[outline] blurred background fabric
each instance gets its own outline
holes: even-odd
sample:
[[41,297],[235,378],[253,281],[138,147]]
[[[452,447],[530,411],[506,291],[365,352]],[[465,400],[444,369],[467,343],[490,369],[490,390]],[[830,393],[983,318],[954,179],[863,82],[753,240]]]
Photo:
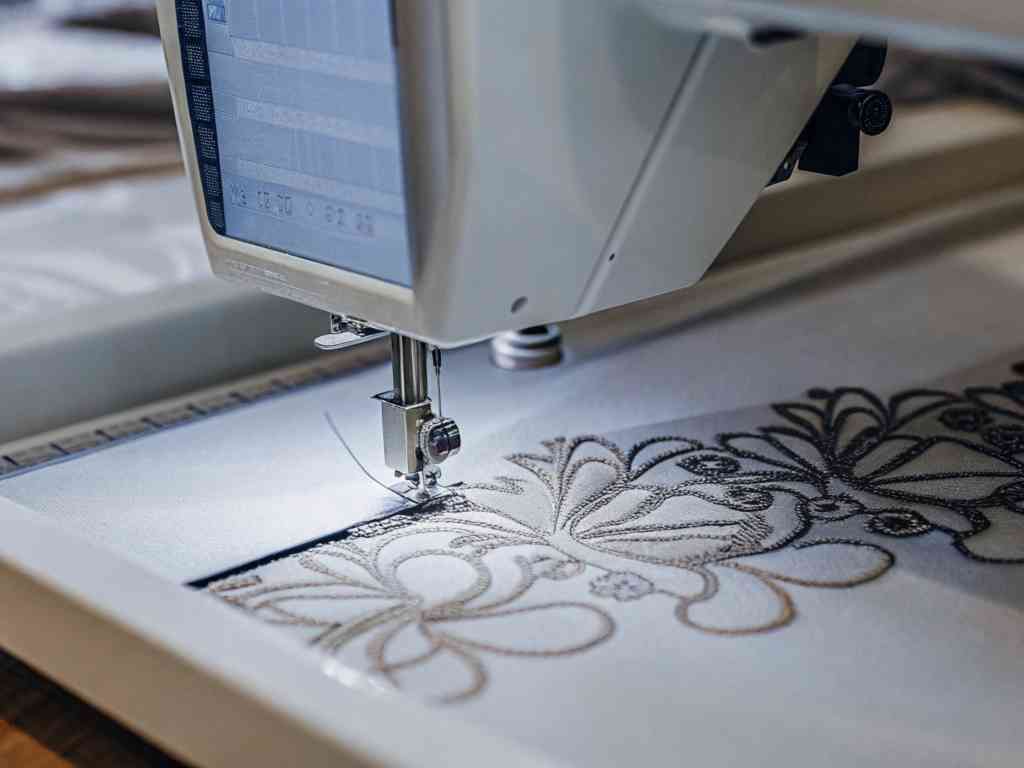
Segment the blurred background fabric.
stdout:
[[116,177],[176,171],[181,167],[165,65],[151,1],[139,0],[0,0],[0,203],[43,194],[54,189]]
[[0,420],[0,444],[313,356],[311,339],[325,324],[324,313],[217,280],[210,272],[191,190],[183,168],[153,0],[0,0],[0,397],[6,416]]
[[[193,196],[183,168],[153,0],[0,0],[0,396],[15,416],[0,424],[0,441],[19,439],[195,388],[312,356],[311,338],[323,328],[324,313],[215,280],[208,265]],[[768,191],[741,228],[711,276],[758,251],[769,255],[830,234],[850,231],[1024,178],[1024,74],[984,62],[949,61],[903,51],[892,51],[883,84],[897,100],[897,120],[885,136],[864,143],[864,173],[839,180],[797,174],[791,182]],[[59,407],[41,396],[38,382],[71,379],[85,379]],[[685,307],[720,302],[711,280],[688,295]],[[782,281],[744,279],[743,294],[774,291]],[[160,349],[160,364],[135,362],[128,349]],[[933,111],[913,114],[911,108],[924,104]]]
[[208,270],[181,162],[164,59],[151,0],[0,0],[0,227],[4,245],[0,268],[0,325],[8,326],[36,315],[51,314],[207,277]]
[[[75,310],[90,302],[210,278],[191,195],[184,179],[162,49],[152,0],[0,0],[0,234],[5,246],[0,253],[0,324],[21,320],[38,311]],[[981,99],[1024,110],[1024,73],[984,62],[962,62],[898,50],[891,51],[883,85],[902,106],[951,100]],[[878,142],[868,142],[864,152],[871,153]]]
[[[325,313],[216,280],[210,273],[192,193],[183,170],[153,0],[0,0],[0,403],[0,443],[34,439],[41,434],[314,356],[311,338],[325,327]],[[807,281],[824,270],[863,258],[862,283],[870,267],[910,251],[901,241],[870,259],[868,246],[837,249],[825,258],[807,244],[843,233],[872,231],[885,219],[933,211],[948,218],[942,205],[1024,183],[1024,72],[984,61],[961,61],[893,49],[881,84],[896,101],[897,118],[889,134],[864,143],[864,173],[837,180],[799,175],[765,195],[705,284],[682,300],[661,300],[662,310],[645,309],[647,322],[661,310],[667,327],[698,311],[708,315],[761,294],[792,287],[798,274]],[[885,290],[893,313],[922,294],[933,274],[922,265]],[[1013,258],[1017,241],[1006,241],[990,276],[979,268],[974,285],[995,292],[1007,290],[1008,281],[996,268]],[[865,332],[863,345],[880,371],[903,375],[893,348],[878,344]],[[950,298],[955,312],[936,326],[954,340],[970,326],[968,310]],[[758,325],[763,338],[786,339],[791,364],[775,362],[774,371],[796,370],[804,350],[782,326],[775,337]],[[695,349],[720,350],[723,335],[717,330],[694,336]],[[821,307],[793,308],[817,334]],[[938,251],[954,237],[943,230],[917,249]],[[912,345],[919,360],[948,345],[936,337],[933,346]],[[721,270],[731,269],[730,252],[747,265],[725,281]],[[606,318],[609,328],[624,326],[623,314],[631,309]],[[865,299],[860,289],[848,291],[851,307]],[[767,252],[764,263],[749,262],[755,249]],[[148,466],[178,467],[173,456]],[[739,337],[756,324],[731,325]],[[869,321],[882,328],[886,318],[880,313]],[[758,398],[765,393],[763,380],[756,381]],[[1014,326],[992,322],[1005,333]]]
[[901,49],[890,51],[881,85],[896,102],[908,106],[957,99],[978,99],[993,102],[1024,111],[1024,69],[983,61],[971,61],[953,58],[945,58]]
[[45,205],[26,203],[8,206],[3,212],[3,256],[0,260],[0,327],[55,315],[55,309],[74,310],[97,304],[107,305],[118,298],[138,295],[208,277],[209,270],[185,178],[177,175],[154,179],[141,179],[132,184],[108,183],[88,188],[66,189],[52,195]]

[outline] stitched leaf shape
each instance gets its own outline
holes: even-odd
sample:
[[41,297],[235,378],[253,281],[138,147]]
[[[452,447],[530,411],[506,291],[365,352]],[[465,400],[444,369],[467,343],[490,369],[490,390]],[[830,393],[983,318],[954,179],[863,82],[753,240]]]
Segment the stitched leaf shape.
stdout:
[[572,530],[574,535],[582,537],[602,528],[612,525],[627,523],[645,515],[649,511],[648,506],[655,500],[655,493],[645,489],[628,489],[600,501],[602,502],[589,505],[583,514],[573,521]]
[[467,602],[479,597],[485,592],[491,581],[490,574],[479,561],[468,556],[461,556],[443,549],[411,553],[390,562],[384,567],[384,571],[400,593],[415,597],[424,610],[456,602]]
[[370,621],[375,617],[387,614],[401,604],[393,598],[381,597],[361,599],[323,589],[319,590],[308,590],[298,593],[268,596],[249,605],[249,609],[268,622],[322,627],[339,626],[351,626]]
[[990,509],[985,513],[991,524],[988,528],[961,539],[961,547],[974,557],[987,561],[998,562],[1024,563],[1024,514],[1006,509]]
[[843,455],[848,453],[859,454],[873,445],[884,426],[877,413],[863,409],[851,410],[843,411],[835,420],[836,429],[832,436],[834,444],[834,451],[836,455]]
[[[642,497],[638,494],[632,494],[627,498],[633,502],[623,505],[613,505],[616,512],[625,513],[613,519],[606,515],[593,519],[587,518],[575,532],[582,538],[599,537],[617,537],[634,530],[668,532],[678,531],[684,533],[690,528],[704,525],[710,522],[724,522],[734,528],[749,517],[749,513],[693,496],[677,496],[662,500],[654,499],[653,494],[645,493]],[[648,509],[636,502],[652,498],[658,504]]]
[[894,556],[880,547],[867,543],[825,540],[798,544],[778,551],[746,557],[732,561],[773,580],[806,586],[821,587],[852,587],[875,579],[884,574],[895,563]]
[[846,412],[864,412],[874,414],[874,420],[880,424],[884,424],[887,418],[887,410],[885,404],[874,394],[866,390],[858,388],[845,388],[836,391],[829,403],[829,409],[832,415],[830,431],[834,431],[838,423]]
[[565,483],[565,494],[559,511],[558,522],[562,525],[575,512],[580,510],[600,494],[609,492],[622,485],[623,471],[620,466],[611,466],[598,459],[588,459],[571,465]]
[[1024,401],[1001,389],[979,388],[967,390],[966,396],[983,407],[1000,414],[1019,419],[1024,419]]
[[694,601],[682,599],[676,605],[676,617],[687,626],[712,634],[731,635],[743,635],[765,632],[780,628],[791,622],[795,615],[793,603],[787,592],[770,580],[757,574],[733,568],[716,566],[708,569],[711,593],[703,599]]
[[[375,665],[375,670],[398,689],[443,704],[457,703],[473,696],[481,691],[488,680],[484,664],[477,655],[457,646],[433,642],[427,655],[405,657],[393,653],[390,645],[386,647]],[[418,631],[419,627],[412,625],[403,628],[401,640]]]
[[723,436],[721,441],[723,445],[741,459],[743,472],[791,472],[803,475],[813,475],[820,472],[822,460],[820,449],[808,437],[794,431],[777,428],[762,430],[762,435],[744,434]]
[[794,427],[811,435],[818,435],[826,432],[826,422],[823,410],[817,407],[803,404],[789,403],[774,406],[773,410],[788,421]]
[[612,619],[603,611],[586,603],[564,602],[552,602],[529,605],[502,610],[458,617],[433,624],[433,630],[465,647],[484,652],[515,656],[553,656],[570,654],[583,651],[609,637],[613,629]]
[[478,523],[488,526],[494,526],[495,531],[507,536],[520,537],[534,533],[550,531],[553,518],[551,497],[543,486],[536,482],[522,483],[521,491],[511,494],[504,488],[520,486],[496,485],[468,487],[462,491],[463,495],[477,506],[468,510],[443,515],[439,519],[446,522],[459,523]]
[[631,480],[647,484],[670,484],[679,480],[679,473],[672,460],[704,447],[699,441],[679,438],[654,438],[638,444],[629,452],[628,457]]
[[859,458],[856,465],[855,473],[858,477],[867,478],[874,474],[899,465],[903,456],[908,455],[920,444],[919,438],[907,436],[895,436],[887,438],[873,447]]
[[892,423],[888,426],[892,430],[899,429],[900,431],[911,429],[918,423],[928,423],[927,416],[947,406],[960,401],[959,397],[940,391],[916,390],[894,396],[890,401],[890,416]]
[[[902,444],[908,447],[870,475],[873,484],[887,491],[899,491],[923,497],[959,501],[976,500],[986,498],[1003,485],[1020,475],[1020,470],[1011,463],[990,455],[966,441],[938,438],[924,440],[901,440]],[[857,466],[858,475],[862,468]]]

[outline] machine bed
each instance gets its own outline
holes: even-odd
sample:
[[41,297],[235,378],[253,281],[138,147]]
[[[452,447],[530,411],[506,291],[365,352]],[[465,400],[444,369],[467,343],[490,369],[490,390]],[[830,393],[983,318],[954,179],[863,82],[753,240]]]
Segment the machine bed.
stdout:
[[[6,447],[4,457],[45,444],[59,449],[31,466],[8,461],[1,483],[0,591],[10,619],[0,626],[0,644],[179,756],[202,764],[617,765],[634,760],[715,765],[826,762],[833,765],[1017,765],[1022,745],[1014,717],[1019,702],[1024,542],[1019,506],[1023,374],[1020,329],[1024,192],[1012,188],[872,232],[791,253],[785,263],[805,276],[788,290],[678,324],[679,308],[663,302],[566,325],[570,366],[509,375],[490,366],[485,345],[452,353],[445,368],[445,400],[468,426],[466,459],[445,468],[456,498],[411,518],[357,469],[324,422],[331,412],[355,452],[373,466],[379,424],[365,393],[386,388],[389,373],[369,348],[362,359],[329,358]],[[717,287],[724,295],[777,273],[776,262]],[[62,439],[92,434],[105,438],[78,450],[59,450]],[[111,436],[114,425],[147,424],[142,433]],[[648,499],[673,487],[659,507]]]

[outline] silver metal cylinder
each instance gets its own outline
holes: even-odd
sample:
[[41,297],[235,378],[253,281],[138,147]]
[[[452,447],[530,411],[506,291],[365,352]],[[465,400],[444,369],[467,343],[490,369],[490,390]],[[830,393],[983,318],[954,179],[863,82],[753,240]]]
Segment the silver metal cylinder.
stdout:
[[428,365],[429,353],[427,344],[398,334],[391,335],[394,393],[396,400],[403,405],[414,405],[424,401],[429,397],[428,378]]
[[491,357],[494,364],[500,368],[511,370],[533,369],[556,365],[562,361],[563,357],[561,333],[557,325],[542,325],[499,334],[491,340]]

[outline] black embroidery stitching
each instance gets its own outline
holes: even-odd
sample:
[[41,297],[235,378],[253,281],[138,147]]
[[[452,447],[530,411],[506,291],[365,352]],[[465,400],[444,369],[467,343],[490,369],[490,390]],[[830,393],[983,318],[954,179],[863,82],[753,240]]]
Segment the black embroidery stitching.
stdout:
[[[502,476],[489,483],[468,484],[424,516],[399,516],[351,528],[343,537],[290,557],[316,577],[269,585],[256,573],[236,573],[207,587],[214,595],[274,623],[320,628],[312,644],[334,653],[361,636],[368,636],[371,669],[397,685],[398,673],[448,652],[468,669],[470,685],[443,701],[461,701],[481,692],[488,676],[480,654],[553,657],[583,652],[611,638],[616,624],[607,612],[589,603],[557,601],[512,607],[540,580],[568,581],[589,573],[589,593],[596,599],[627,603],[653,596],[671,599],[679,623],[715,635],[750,635],[778,629],[794,621],[796,604],[784,585],[820,588],[850,588],[878,579],[896,563],[893,552],[873,542],[850,538],[809,536],[818,527],[861,517],[865,532],[894,540],[935,534],[946,537],[960,555],[985,564],[1023,564],[1024,557],[984,557],[970,550],[970,539],[992,527],[991,510],[1024,515],[1024,466],[1017,454],[1024,450],[1024,380],[966,389],[960,394],[922,389],[906,391],[885,400],[861,388],[811,389],[808,403],[783,403],[772,408],[785,423],[717,435],[711,443],[674,436],[650,437],[624,451],[609,439],[594,435],[543,441],[544,453],[517,453],[507,459],[545,489],[551,510],[541,522],[481,502],[478,495],[523,496],[530,489],[530,479]],[[583,611],[597,620],[595,633],[559,648],[512,649],[474,641],[447,628],[453,622],[559,610]],[[401,564],[423,557],[456,558],[476,573],[474,584],[440,605],[428,606],[396,576]],[[712,603],[732,576],[752,577],[777,600],[772,618],[733,627],[702,621],[694,611]],[[763,557],[785,549],[798,553],[821,547],[843,547],[862,551],[867,559],[850,574],[832,580],[800,577],[766,568]],[[542,547],[547,554],[515,555],[521,581],[497,602],[484,601],[494,577],[484,557],[499,550],[524,546]],[[321,599],[366,600],[383,596],[397,605],[346,621],[329,622],[302,613],[302,604]],[[644,519],[677,497],[740,514],[644,524]],[[702,587],[694,592],[679,592],[635,571],[642,566],[677,569],[699,577]],[[390,657],[394,637],[414,625],[430,648],[422,654],[397,660]],[[417,549],[388,560],[381,554],[390,544],[421,535],[448,536],[446,546]],[[955,467],[903,472],[935,449],[951,451]],[[639,493],[643,499],[624,512],[596,522],[593,517],[626,493]],[[781,503],[793,516],[790,530],[778,531],[764,514]],[[985,492],[954,495],[940,492],[951,481],[989,483]],[[669,557],[647,551],[649,546],[696,541],[694,551]],[[649,472],[670,463],[683,479],[669,485],[649,483]],[[605,477],[580,499],[573,496],[581,474],[596,471]],[[928,510],[952,512],[967,527],[960,529],[928,518]],[[329,565],[332,559],[357,567],[366,577],[355,578]],[[971,459],[985,459],[988,468],[969,469]],[[664,448],[642,462],[641,457],[651,448]],[[1024,376],[1024,363],[1013,368]]]

